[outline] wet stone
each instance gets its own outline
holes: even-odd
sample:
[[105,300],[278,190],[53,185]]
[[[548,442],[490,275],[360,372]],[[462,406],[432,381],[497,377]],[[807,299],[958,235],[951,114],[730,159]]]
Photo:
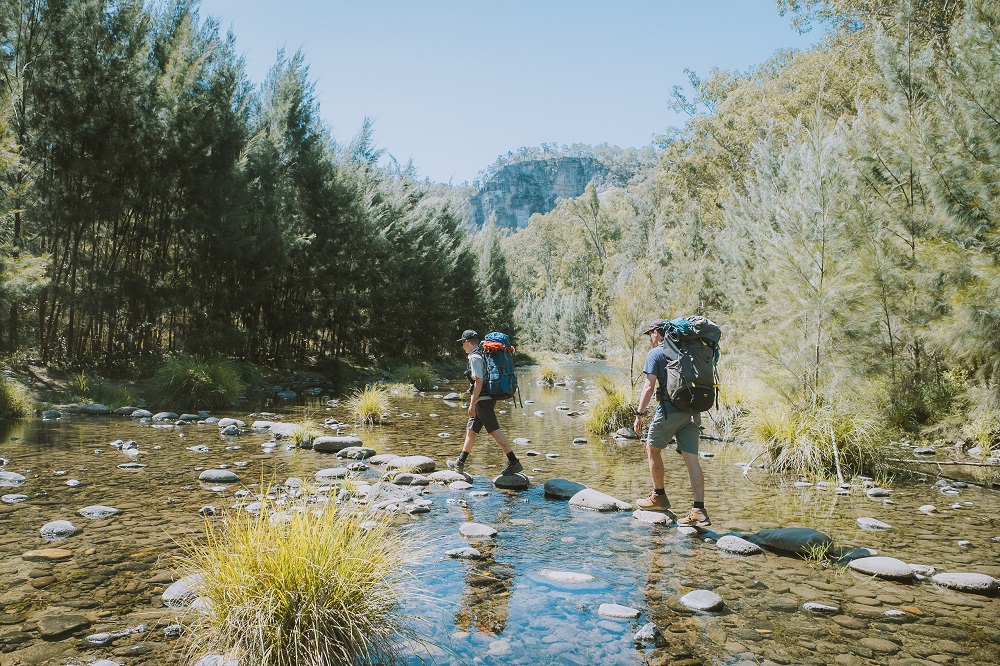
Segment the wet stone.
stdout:
[[544,485],[544,494],[547,498],[562,500],[569,500],[577,493],[585,489],[586,485],[565,479],[557,478],[547,480]]
[[72,614],[50,614],[40,618],[38,622],[38,629],[42,638],[47,640],[56,639],[68,634],[84,629],[90,626],[90,620],[84,616]]
[[616,619],[633,619],[637,618],[642,614],[639,610],[630,607],[612,603],[602,603],[598,609],[598,614],[602,617]]
[[708,590],[696,590],[682,596],[678,601],[683,605],[696,611],[716,611],[721,609],[724,605],[723,599],[717,594]]
[[38,549],[26,552],[22,555],[22,559],[33,562],[56,561],[64,560],[72,557],[73,553],[68,550],[56,548],[49,548],[45,549]]
[[69,520],[56,520],[48,523],[42,526],[40,530],[42,538],[50,541],[57,540],[61,540],[77,534],[79,531]]

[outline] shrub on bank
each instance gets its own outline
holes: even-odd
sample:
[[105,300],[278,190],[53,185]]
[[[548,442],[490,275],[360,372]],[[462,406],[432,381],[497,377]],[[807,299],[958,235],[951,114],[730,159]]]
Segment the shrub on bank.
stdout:
[[241,378],[241,370],[236,363],[223,358],[209,360],[197,355],[174,355],[166,358],[155,374],[152,386],[152,402],[173,408],[208,409],[231,407],[243,394],[247,386]]
[[191,654],[219,652],[234,656],[242,663],[264,666],[327,665],[392,662],[394,638],[405,631],[397,606],[405,582],[406,540],[391,537],[388,523],[354,508],[336,508],[333,500],[322,504],[301,503],[279,505],[269,490],[264,492],[259,513],[240,508],[224,516],[222,527],[206,521],[204,543],[187,546],[181,564],[186,573],[202,575],[198,594],[207,604],[206,612],[192,611],[186,618]]
[[30,397],[24,386],[1,375],[0,376],[0,418],[14,418],[28,415],[32,409]]
[[426,391],[438,381],[434,373],[427,364],[416,364],[402,367],[399,372],[403,379],[419,391]]

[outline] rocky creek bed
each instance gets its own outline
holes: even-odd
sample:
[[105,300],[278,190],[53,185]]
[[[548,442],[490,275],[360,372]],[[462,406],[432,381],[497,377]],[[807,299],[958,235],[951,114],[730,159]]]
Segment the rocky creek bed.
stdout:
[[[241,501],[252,501],[262,479],[291,490],[320,488],[335,493],[345,475],[361,481],[354,497],[396,513],[399,533],[423,553],[414,568],[414,587],[402,602],[427,642],[401,645],[405,663],[726,664],[995,664],[1000,662],[1000,615],[996,588],[1000,570],[1000,497],[996,491],[929,478],[882,487],[860,478],[848,487],[771,479],[758,469],[746,470],[744,452],[703,441],[711,529],[681,529],[661,515],[634,511],[634,499],[649,493],[643,445],[585,434],[578,414],[586,409],[586,388],[602,365],[570,364],[566,384],[547,389],[522,378],[525,409],[507,406],[500,419],[525,467],[524,479],[492,482],[505,461],[492,441],[482,436],[462,478],[444,466],[460,447],[465,419],[459,400],[444,400],[458,383],[421,395],[396,395],[389,424],[368,430],[336,423],[348,417],[339,404],[290,395],[266,412],[210,414],[97,415],[61,412],[15,424],[0,434],[0,664],[187,664],[177,622],[196,596],[172,563],[178,544],[201,535],[202,523]],[[281,436],[304,412],[330,423],[314,449],[291,448]],[[811,561],[789,554],[816,534],[791,527],[817,531],[833,540],[828,552],[849,555],[839,564]],[[666,455],[668,493],[678,514],[690,505],[684,465]],[[381,478],[396,466],[405,470],[389,483]]]

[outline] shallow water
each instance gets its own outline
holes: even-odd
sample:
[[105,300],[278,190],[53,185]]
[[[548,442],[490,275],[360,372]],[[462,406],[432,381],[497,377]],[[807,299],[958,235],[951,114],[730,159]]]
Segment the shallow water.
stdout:
[[[556,408],[585,411],[586,388],[603,365],[582,363],[560,365],[570,381],[563,388],[535,386],[527,368],[521,382],[525,408],[509,406],[499,419],[509,437],[529,437],[531,444],[514,446],[533,481],[527,492],[499,491],[489,481],[506,462],[493,442],[483,434],[467,467],[484,497],[431,484],[425,496],[434,502],[430,513],[413,517],[398,529],[426,552],[415,569],[417,588],[404,604],[428,642],[403,646],[407,663],[629,664],[660,663],[894,664],[899,663],[998,664],[998,599],[946,590],[926,581],[904,584],[871,579],[845,569],[772,554],[742,558],[726,555],[702,537],[684,536],[674,527],[642,525],[628,512],[600,514],[544,498],[541,486],[549,478],[569,478],[629,502],[650,492],[644,451],[639,443],[618,444],[584,432],[581,419]],[[180,543],[200,533],[202,505],[231,506],[236,490],[263,480],[312,479],[317,470],[338,465],[333,456],[308,450],[264,449],[265,433],[223,438],[215,425],[164,427],[120,417],[66,417],[54,422],[27,420],[0,432],[0,457],[10,459],[4,469],[28,477],[20,487],[0,487],[0,494],[25,493],[26,501],[0,506],[0,664],[73,664],[108,658],[123,664],[180,664],[180,642],[162,634],[176,612],[163,607],[160,594],[174,577],[171,567]],[[841,547],[866,546],[885,555],[947,571],[971,571],[1000,577],[1000,494],[973,486],[947,497],[931,482],[895,482],[889,504],[867,498],[858,485],[849,496],[836,496],[833,490],[779,483],[752,469],[746,476],[735,463],[747,460],[743,452],[705,441],[702,450],[717,455],[703,461],[713,531],[745,533],[769,527],[810,526],[831,535]],[[424,396],[396,395],[391,425],[356,431],[378,453],[424,454],[443,462],[457,453],[463,437],[464,409],[433,396],[465,388],[458,380]],[[665,453],[668,492],[678,514],[690,505],[687,476],[680,459]],[[718,614],[686,610],[677,599],[695,589],[713,589],[727,604]],[[292,422],[304,414],[347,419],[341,407],[314,400],[303,406],[267,407]],[[199,469],[241,462],[241,484],[213,487],[198,480]],[[469,542],[458,534],[459,524],[470,521],[489,524],[500,532],[491,542]],[[661,627],[665,647],[636,648],[632,634],[649,621]],[[82,532],[57,542],[39,536],[44,523],[70,519]],[[109,444],[118,439],[138,441],[142,470],[118,469],[130,459]],[[24,561],[26,551],[50,547],[71,550],[71,560],[52,562]],[[642,612],[637,620],[604,619],[597,610],[604,603],[630,606]],[[592,583],[555,583],[539,573],[544,569],[592,574]],[[139,627],[146,629],[95,648],[84,636]],[[476,562],[446,558],[446,550],[472,544],[489,556]],[[98,503],[122,510],[108,519],[88,520],[76,511]],[[870,516],[893,525],[888,532],[861,531],[855,521]],[[838,606],[836,614],[817,616],[801,609],[808,600]],[[76,618],[79,629],[42,639],[55,623]],[[916,509],[929,503],[939,507],[938,515],[925,515]],[[242,413],[226,413],[249,423],[258,418]],[[198,443],[209,446],[207,454],[190,451]],[[375,465],[364,475],[375,479],[382,470]],[[883,613],[905,608],[899,620]]]

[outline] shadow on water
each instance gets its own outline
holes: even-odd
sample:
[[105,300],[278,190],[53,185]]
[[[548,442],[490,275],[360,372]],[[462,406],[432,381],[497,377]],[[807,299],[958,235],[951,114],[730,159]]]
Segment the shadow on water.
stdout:
[[[401,518],[399,534],[423,551],[401,608],[428,639],[424,646],[404,645],[406,663],[589,664],[889,663],[909,658],[977,665],[998,663],[997,598],[950,591],[923,580],[909,585],[874,579],[844,570],[771,553],[747,558],[730,557],[699,537],[684,536],[676,528],[641,524],[628,512],[599,514],[543,497],[543,484],[549,478],[569,478],[628,502],[649,492],[647,460],[640,442],[620,444],[582,430],[591,381],[606,365],[579,363],[562,365],[566,386],[536,387],[527,368],[521,380],[524,409],[505,404],[498,418],[509,437],[530,440],[514,446],[533,482],[526,492],[498,491],[490,481],[507,462],[490,438],[481,436],[466,468],[476,479],[471,491],[430,485],[431,513]],[[310,481],[319,470],[343,464],[329,454],[272,445],[266,432],[223,437],[216,426],[142,423],[127,418],[65,416],[57,421],[0,422],[0,456],[10,461],[3,469],[27,477],[21,485],[0,488],[0,567],[0,663],[65,665],[109,658],[131,664],[181,664],[180,644],[162,634],[176,612],[163,606],[159,595],[174,577],[171,566],[179,544],[202,534],[202,506],[229,507],[239,489],[295,476]],[[707,499],[718,534],[796,525],[819,528],[842,546],[866,546],[886,555],[945,571],[974,571],[1000,577],[997,493],[970,486],[946,497],[932,483],[896,485],[889,505],[857,491],[842,498],[831,488],[792,486],[737,467],[744,453],[704,441]],[[457,379],[422,395],[395,395],[389,424],[375,428],[344,427],[379,453],[426,454],[442,464],[459,450],[464,433],[465,409],[440,398],[465,386]],[[222,414],[246,420],[348,419],[342,405],[329,405],[317,395],[267,403],[259,412]],[[678,514],[687,507],[691,496],[682,461],[666,454],[667,490]],[[679,597],[695,589],[713,589],[727,604],[721,613],[698,613],[681,606]],[[200,470],[224,465],[240,473],[240,484],[212,485],[198,481]],[[40,527],[54,520],[71,520],[81,532],[61,541],[44,541]],[[485,523],[498,531],[493,539],[471,542],[458,533],[465,522]],[[651,621],[664,635],[659,646],[637,646],[632,635]],[[103,646],[86,643],[84,636],[139,627],[146,628]],[[97,503],[120,509],[114,517],[91,521],[76,512]],[[601,604],[625,605],[641,613],[635,620],[600,616]],[[855,520],[868,515],[893,525],[889,532],[863,532]],[[28,551],[54,547],[70,551],[68,558],[23,558]],[[131,458],[110,445],[117,439],[138,441],[140,454]],[[837,607],[835,614],[816,615],[801,608],[809,600]],[[449,558],[446,551],[472,545],[483,559]],[[546,571],[577,573],[572,582],[547,576]],[[362,477],[375,480],[383,470],[373,465]],[[932,516],[916,510],[929,503],[939,508]],[[26,496],[25,500],[8,504],[6,495]]]

